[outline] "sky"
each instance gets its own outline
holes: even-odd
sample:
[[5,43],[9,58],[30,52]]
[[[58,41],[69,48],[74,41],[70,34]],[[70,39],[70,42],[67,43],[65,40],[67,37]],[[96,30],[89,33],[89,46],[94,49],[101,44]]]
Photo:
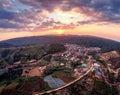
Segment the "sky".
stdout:
[[112,39],[118,41],[120,41],[120,0],[0,0],[0,40],[4,40],[12,38],[29,36],[48,35],[59,35],[63,34],[68,35],[68,34],[75,35],[90,35],[102,37]]

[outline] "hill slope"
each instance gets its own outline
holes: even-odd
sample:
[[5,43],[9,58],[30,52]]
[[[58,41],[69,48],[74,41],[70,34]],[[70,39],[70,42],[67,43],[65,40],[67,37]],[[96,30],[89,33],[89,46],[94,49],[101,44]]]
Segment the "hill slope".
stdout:
[[8,43],[2,42],[0,42],[0,48],[4,48],[13,47],[13,45]]
[[25,37],[12,39],[4,41],[1,41],[9,44],[18,45],[18,46],[23,45],[34,44],[38,44],[53,43],[66,43],[77,44],[89,47],[98,47],[102,48],[106,49],[104,48],[110,49],[114,49],[118,48],[116,49],[120,48],[120,44],[119,42],[107,39],[93,36],[82,36],[70,35],[58,36],[48,35],[50,36],[46,35],[48,36],[41,36]]

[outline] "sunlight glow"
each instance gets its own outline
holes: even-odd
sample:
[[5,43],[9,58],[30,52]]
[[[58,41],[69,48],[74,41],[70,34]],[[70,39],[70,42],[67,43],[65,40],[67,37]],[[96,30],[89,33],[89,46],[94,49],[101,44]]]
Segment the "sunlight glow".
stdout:
[[60,35],[61,35],[65,32],[62,30],[57,30],[57,34]]

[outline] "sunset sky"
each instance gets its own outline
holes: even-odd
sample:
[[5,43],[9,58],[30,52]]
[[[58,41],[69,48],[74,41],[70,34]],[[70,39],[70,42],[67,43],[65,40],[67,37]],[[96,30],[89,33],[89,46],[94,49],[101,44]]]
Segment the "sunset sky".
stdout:
[[0,40],[2,40],[19,37],[43,35],[62,34],[83,35],[91,35],[96,36],[113,39],[114,40],[120,41],[120,0],[0,0]]

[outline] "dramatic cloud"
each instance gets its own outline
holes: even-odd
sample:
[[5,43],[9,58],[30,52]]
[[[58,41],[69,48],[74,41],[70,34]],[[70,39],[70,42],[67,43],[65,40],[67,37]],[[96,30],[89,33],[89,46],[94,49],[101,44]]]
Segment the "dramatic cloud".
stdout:
[[11,28],[16,29],[25,28],[25,26],[26,25],[22,24],[12,21],[4,20],[0,20],[0,28]]
[[118,0],[70,0],[64,4],[68,6],[64,6],[61,8],[65,11],[69,11],[73,9],[75,9],[81,13],[88,15],[86,16],[90,16],[92,17],[100,20],[101,21],[105,21],[117,23],[120,23],[120,1]]
[[42,12],[42,10],[46,10],[50,12],[54,11],[55,8],[57,8],[63,11],[72,11],[70,10],[75,9],[81,13],[86,14],[84,15],[90,16],[94,18],[99,19],[104,21],[117,22],[117,23],[120,22],[120,1],[118,0],[33,0],[35,1],[31,0],[18,0],[21,2],[28,5],[33,7],[37,9],[40,9]]
[[55,29],[61,30],[65,29],[63,30],[69,29],[73,29],[77,26],[76,25],[72,23],[68,24],[65,24],[59,21],[55,21],[54,19],[50,19],[46,21],[41,23],[41,24],[37,26],[39,27],[37,27],[33,30],[39,31],[39,30],[43,31],[54,30]]
[[54,11],[54,9],[60,6],[64,1],[65,0],[18,0],[24,4],[31,6],[37,9],[43,11],[41,10],[46,10],[50,12]]
[[[79,25],[98,23],[102,23],[100,22],[107,23],[120,23],[120,1],[118,0],[0,0],[0,28],[11,28],[15,29],[22,28],[26,30],[28,29],[28,30],[30,29],[34,31],[37,29],[47,30],[50,29],[61,29],[65,28],[66,29],[71,28],[69,29],[77,27]],[[48,18],[50,18],[50,14],[57,12],[55,11],[60,11],[64,13],[65,14],[69,12],[70,13],[81,14],[86,16],[82,21],[80,17],[75,19],[75,20],[77,19],[76,23],[74,22],[70,23],[72,22],[66,24],[66,23],[59,21],[61,20],[56,19],[55,14],[54,15],[53,20],[49,20]],[[73,19],[72,16],[71,19]],[[63,20],[64,22],[64,17]],[[85,19],[88,18],[90,19]]]

